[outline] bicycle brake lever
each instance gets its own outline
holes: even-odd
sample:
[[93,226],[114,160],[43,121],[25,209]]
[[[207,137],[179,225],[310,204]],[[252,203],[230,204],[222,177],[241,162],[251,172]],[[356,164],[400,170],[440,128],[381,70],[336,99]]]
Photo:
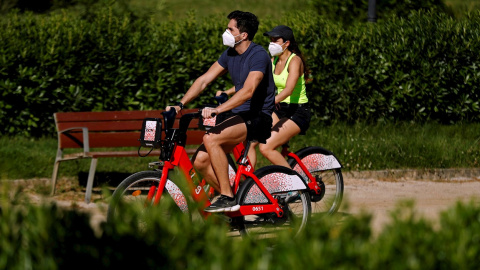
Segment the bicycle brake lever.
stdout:
[[176,115],[176,111],[175,108],[172,107],[169,111],[166,111],[162,112],[162,114],[164,118],[164,122],[165,128],[166,130],[170,130],[173,126]]
[[228,95],[225,93],[223,93],[218,96],[213,97],[215,98],[215,99],[218,103],[220,105],[224,103],[228,100]]

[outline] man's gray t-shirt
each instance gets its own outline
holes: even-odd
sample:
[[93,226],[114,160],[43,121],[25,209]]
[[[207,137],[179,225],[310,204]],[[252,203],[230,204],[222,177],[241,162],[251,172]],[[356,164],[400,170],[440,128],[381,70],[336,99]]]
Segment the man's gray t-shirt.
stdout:
[[240,55],[232,48],[225,50],[219,58],[218,63],[224,68],[228,70],[235,87],[235,91],[242,89],[245,81],[251,71],[259,71],[265,75],[251,98],[241,105],[231,111],[234,113],[246,112],[255,113],[262,111],[266,114],[271,115],[274,109],[275,95],[275,86],[272,73],[272,64],[270,58],[264,48],[252,42],[249,47],[244,53]]

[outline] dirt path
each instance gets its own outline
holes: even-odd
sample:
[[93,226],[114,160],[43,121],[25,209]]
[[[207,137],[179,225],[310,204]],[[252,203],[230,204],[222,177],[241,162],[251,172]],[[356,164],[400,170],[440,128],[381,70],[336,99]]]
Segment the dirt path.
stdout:
[[[357,175],[348,173],[344,175],[344,183],[345,187],[344,198],[340,212],[344,214],[357,214],[363,211],[373,213],[372,229],[377,232],[390,220],[390,213],[400,201],[409,199],[414,200],[417,212],[426,218],[435,220],[441,212],[452,206],[459,200],[468,201],[473,199],[480,204],[480,170],[475,170],[463,176],[444,176],[439,178],[435,176],[421,175],[400,175],[392,176],[391,172],[387,177],[381,174]],[[93,203],[88,204],[84,203],[84,189],[74,185],[72,179],[60,179],[58,193],[53,197],[45,197],[39,194],[48,190],[49,179],[38,179],[34,180],[15,181],[27,189],[32,196],[33,200],[39,202],[46,198],[50,200],[54,200],[62,206],[81,210],[92,214],[92,225],[96,226],[106,219],[107,204],[100,192],[94,193],[92,199]]]
[[404,179],[402,180],[392,180],[388,181],[376,179],[358,179],[348,178],[344,180],[345,188],[345,197],[349,205],[348,209],[341,208],[340,211],[345,213],[356,214],[363,210],[373,214],[372,227],[374,232],[380,230],[382,226],[390,221],[390,213],[401,200],[414,200],[416,210],[419,214],[428,219],[436,220],[441,212],[452,206],[459,200],[466,202],[473,199],[480,204],[480,179],[478,178],[459,180],[442,181],[422,180],[421,181]]

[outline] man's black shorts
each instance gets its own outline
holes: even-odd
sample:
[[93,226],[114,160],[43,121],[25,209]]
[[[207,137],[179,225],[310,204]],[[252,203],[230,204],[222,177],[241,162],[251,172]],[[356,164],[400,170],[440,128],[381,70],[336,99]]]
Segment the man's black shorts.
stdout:
[[280,103],[280,109],[276,110],[275,111],[279,119],[286,118],[290,119],[298,125],[301,131],[300,134],[303,135],[305,134],[309,127],[311,116],[310,108],[308,103],[300,104],[296,104]]
[[235,114],[240,116],[246,124],[247,128],[247,140],[253,141],[257,141],[265,144],[267,139],[271,136],[272,122],[272,117],[269,115],[262,112],[255,113],[245,112]]

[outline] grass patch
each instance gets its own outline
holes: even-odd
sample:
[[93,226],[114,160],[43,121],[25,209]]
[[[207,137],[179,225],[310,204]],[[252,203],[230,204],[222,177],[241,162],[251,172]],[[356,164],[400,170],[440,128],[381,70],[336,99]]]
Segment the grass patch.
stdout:
[[455,17],[459,18],[463,17],[466,13],[471,12],[476,10],[480,10],[480,1],[478,0],[445,0],[445,4],[451,8],[455,16]]
[[155,18],[161,21],[164,20],[172,20],[187,19],[189,12],[193,12],[199,18],[207,18],[213,16],[219,16],[219,18],[225,18],[231,11],[236,10],[248,11],[258,16],[260,21],[266,18],[272,18],[279,19],[283,16],[288,16],[288,13],[292,11],[306,11],[311,8],[308,0],[284,1],[267,1],[245,0],[230,1],[220,0],[205,0],[200,2],[189,0],[166,0],[159,13]]
[[[290,143],[290,150],[295,151],[307,146],[320,146],[333,151],[343,165],[345,171],[354,170],[372,170],[414,168],[422,169],[427,168],[459,168],[480,167],[480,124],[469,124],[443,125],[432,123],[425,124],[401,123],[380,123],[373,125],[361,123],[350,125],[343,123],[338,123],[325,127],[313,121],[311,127],[305,136],[297,136]],[[56,138],[29,139],[18,137],[0,137],[0,179],[23,179],[51,177],[56,153],[57,143]],[[148,163],[158,159],[154,156],[144,158],[107,158],[99,160],[97,168],[97,177],[107,178],[106,173],[123,175],[139,171],[148,170]],[[59,176],[86,178],[89,169],[90,159],[61,162]],[[269,165],[268,161],[258,153],[258,163],[260,167]]]
[[[443,125],[432,123],[422,125],[410,123],[380,123],[373,125],[362,123],[351,125],[339,123],[328,126],[321,126],[317,123],[313,122],[310,128],[305,136],[297,136],[290,142],[290,150],[295,151],[307,146],[320,146],[334,152],[346,170],[371,170],[416,168],[420,169],[429,168],[450,168],[479,167],[480,147],[480,124],[469,124]],[[263,166],[269,163],[261,156],[258,163]]]

